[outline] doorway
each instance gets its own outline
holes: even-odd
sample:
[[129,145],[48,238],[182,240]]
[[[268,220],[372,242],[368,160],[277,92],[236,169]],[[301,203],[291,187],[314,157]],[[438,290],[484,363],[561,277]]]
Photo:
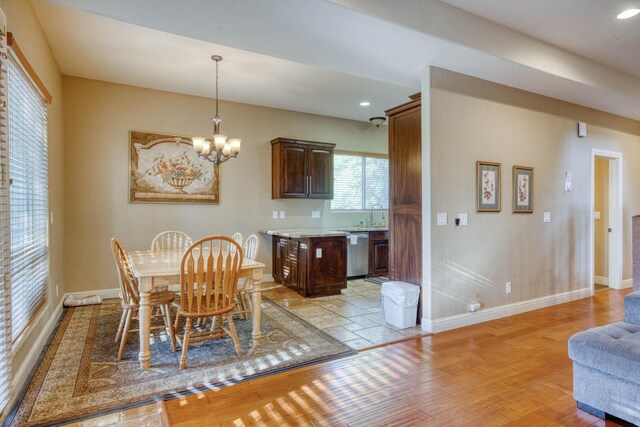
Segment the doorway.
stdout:
[[598,290],[618,289],[622,287],[622,184],[622,154],[594,149],[592,152],[591,195],[591,284],[592,294]]

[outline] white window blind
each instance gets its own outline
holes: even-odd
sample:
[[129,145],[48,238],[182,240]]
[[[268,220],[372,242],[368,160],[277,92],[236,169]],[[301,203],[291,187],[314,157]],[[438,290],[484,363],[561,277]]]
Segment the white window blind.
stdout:
[[12,335],[14,342],[33,318],[38,309],[45,301],[49,275],[48,256],[48,184],[47,113],[45,101],[17,60],[11,56],[9,63],[8,78],[9,176],[12,182],[10,186],[10,252],[12,331]]
[[334,158],[334,198],[331,204],[331,210],[364,210],[369,209],[374,205],[380,205],[384,209],[388,209],[388,199],[389,177],[388,159],[378,156],[362,154],[342,153],[335,153]]
[[[8,173],[7,104],[7,60],[8,56],[6,36],[0,37],[0,413],[3,412],[10,398],[11,390],[11,349],[12,345],[10,297],[9,265],[10,261],[9,228],[9,196]],[[0,12],[0,26],[2,33],[6,35],[5,20],[4,13]]]

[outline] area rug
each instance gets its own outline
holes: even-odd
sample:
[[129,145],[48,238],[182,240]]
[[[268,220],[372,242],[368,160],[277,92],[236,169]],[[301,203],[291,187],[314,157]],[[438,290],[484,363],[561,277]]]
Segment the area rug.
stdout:
[[389,281],[388,277],[373,277],[369,278],[365,278],[364,280],[368,282],[374,283],[380,285],[381,285],[386,282]]
[[173,354],[165,331],[155,331],[151,341],[152,369],[142,371],[137,364],[138,334],[131,332],[122,362],[116,360],[117,346],[114,339],[121,313],[119,300],[105,300],[102,305],[67,309],[11,422],[11,426],[29,426],[55,424],[77,420],[90,414],[109,412],[162,398],[176,397],[182,394],[220,386],[307,364],[355,353],[352,349],[323,332],[288,310],[265,298],[262,307],[262,331],[264,337],[259,346],[253,347],[251,337],[252,328],[251,319],[235,321],[244,355],[238,359],[231,338],[190,345],[186,370],[180,371],[179,366],[180,350]]

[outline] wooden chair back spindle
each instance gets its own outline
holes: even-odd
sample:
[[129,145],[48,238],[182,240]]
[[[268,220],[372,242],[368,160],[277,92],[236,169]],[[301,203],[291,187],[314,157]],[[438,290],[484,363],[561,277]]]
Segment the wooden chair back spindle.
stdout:
[[215,316],[229,312],[235,307],[235,295],[239,273],[242,267],[243,255],[242,247],[236,241],[224,236],[210,236],[199,240],[189,247],[183,256],[181,266],[181,312],[188,316],[203,317]]
[[139,297],[137,280],[131,268],[127,254],[121,242],[115,238],[111,238],[111,245],[112,251],[118,272],[121,296],[123,300],[126,304],[139,305]]
[[186,233],[179,231],[164,231],[156,236],[151,243],[151,250],[157,251],[177,249],[182,249],[186,250],[193,243],[191,238]]
[[251,234],[246,240],[243,245],[243,253],[245,258],[253,260],[257,258],[259,250],[259,240],[257,234]]

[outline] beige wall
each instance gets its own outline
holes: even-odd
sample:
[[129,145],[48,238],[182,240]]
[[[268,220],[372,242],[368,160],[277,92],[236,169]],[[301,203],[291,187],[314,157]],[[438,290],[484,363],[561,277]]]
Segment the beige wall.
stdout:
[[[231,234],[238,230],[246,236],[266,227],[316,227],[332,225],[350,225],[363,218],[365,214],[331,214],[329,201],[271,200],[271,151],[270,140],[276,137],[291,137],[336,143],[339,149],[385,153],[387,149],[387,127],[378,129],[366,123],[228,102],[221,102],[222,129],[225,133],[243,138],[241,155],[221,166],[221,203],[217,205],[186,205],[132,204],[128,202],[128,131],[134,129],[190,135],[209,135],[214,102],[210,99],[70,77],[64,77],[66,139],[65,144],[66,178],[66,281],[70,292],[114,288],[118,286],[108,241],[113,236],[120,238],[128,249],[146,248],[157,233],[167,229],[183,230],[195,238],[214,233]],[[261,236],[260,260],[268,265],[267,271],[271,272],[271,237]],[[285,210],[285,220],[272,220],[272,210]],[[311,210],[322,210],[322,219],[311,219]]]
[[[478,301],[487,308],[590,287],[590,183],[591,147],[621,152],[624,156],[623,234],[624,238],[623,279],[631,278],[631,216],[640,212],[640,179],[640,123],[552,99],[439,69],[431,70],[431,166],[432,214],[435,219],[436,212],[449,212],[450,218],[460,213],[469,213],[469,226],[463,227],[432,225],[432,320],[467,312],[467,304]],[[502,211],[498,213],[475,213],[475,164],[477,160],[502,162]],[[512,214],[512,165],[535,167],[534,214]],[[577,138],[577,120],[587,122],[589,135],[585,138]],[[573,172],[573,192],[564,192],[565,171]],[[545,210],[551,212],[552,223],[542,223]],[[505,295],[505,284],[512,281],[512,294]]]
[[[64,181],[63,136],[63,102],[62,77],[33,9],[30,0],[0,0],[0,6],[7,17],[7,30],[13,33],[20,48],[53,97],[52,103],[48,109],[49,182],[50,189],[49,196],[50,208],[54,216],[54,222],[50,228],[50,265],[51,271],[47,305],[40,313],[39,322],[31,325],[22,343],[14,349],[13,364],[14,374],[23,367],[22,363],[30,351],[40,352],[33,344],[65,293],[63,278],[64,256],[63,238],[64,234],[64,196],[63,185]],[[55,285],[60,285],[59,294],[56,298]]]
[[594,202],[594,212],[600,212],[600,219],[594,219],[594,272],[595,276],[608,277],[608,244],[609,238],[608,227],[609,219],[608,215],[609,205],[609,159],[600,157],[595,157]]

